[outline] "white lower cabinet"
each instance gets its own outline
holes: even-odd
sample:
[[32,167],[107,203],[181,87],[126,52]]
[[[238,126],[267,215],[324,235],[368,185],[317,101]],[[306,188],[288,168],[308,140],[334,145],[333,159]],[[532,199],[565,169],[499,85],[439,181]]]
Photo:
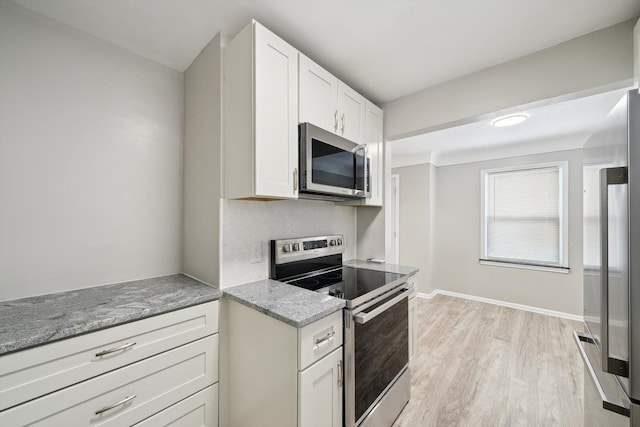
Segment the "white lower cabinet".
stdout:
[[[4,356],[0,360],[0,396],[9,403],[0,413],[0,426],[129,426],[145,421],[140,425],[201,425],[209,427],[217,426],[217,386],[205,394],[209,397],[216,397],[201,409],[185,410],[187,404],[192,406],[196,396],[218,382],[218,302],[212,302],[46,345]],[[206,419],[204,424],[185,423],[181,419]],[[163,421],[153,422],[144,420],[150,417]],[[11,397],[15,392],[20,398],[19,402]]]
[[218,420],[218,383],[207,388],[179,402],[157,414],[148,418],[141,422],[135,425],[135,427],[186,427],[217,426]]
[[290,427],[338,427],[342,425],[343,374],[343,310],[338,311],[301,328],[294,327],[232,300],[225,299],[227,318],[227,340],[226,351],[229,356],[226,381],[228,393],[228,427],[262,427],[267,426]]
[[299,406],[298,410],[299,426],[322,427],[340,427],[342,423],[343,380],[342,375],[342,348],[339,348],[310,367],[299,373],[298,389],[299,397]]

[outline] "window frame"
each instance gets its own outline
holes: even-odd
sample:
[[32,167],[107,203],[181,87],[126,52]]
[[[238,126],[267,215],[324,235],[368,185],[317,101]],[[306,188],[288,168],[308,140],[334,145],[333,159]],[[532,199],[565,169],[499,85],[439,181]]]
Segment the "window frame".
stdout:
[[[568,219],[569,211],[569,161],[564,161],[521,165],[487,169],[481,169],[480,174],[481,181],[480,208],[481,235],[480,240],[480,263],[486,265],[520,268],[565,273],[570,272],[569,261],[569,223]],[[553,264],[542,262],[535,262],[531,260],[523,260],[493,257],[488,257],[487,252],[488,243],[487,239],[488,205],[488,194],[489,176],[493,173],[530,171],[557,167],[559,175],[559,205],[560,209],[559,218],[560,241],[559,246],[559,264]]]

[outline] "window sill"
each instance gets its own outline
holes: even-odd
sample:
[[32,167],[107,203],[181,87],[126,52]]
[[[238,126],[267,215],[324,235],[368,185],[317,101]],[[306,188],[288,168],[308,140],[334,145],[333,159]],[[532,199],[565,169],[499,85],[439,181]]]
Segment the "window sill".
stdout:
[[570,273],[570,268],[566,267],[558,267],[535,265],[504,261],[489,260],[483,259],[479,259],[479,263],[482,265],[486,265],[502,267],[523,269],[552,272],[555,273],[566,274]]

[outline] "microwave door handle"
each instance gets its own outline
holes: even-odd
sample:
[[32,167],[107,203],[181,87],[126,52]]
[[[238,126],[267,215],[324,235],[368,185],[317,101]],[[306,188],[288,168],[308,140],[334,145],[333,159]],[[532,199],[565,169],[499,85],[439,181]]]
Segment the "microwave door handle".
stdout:
[[609,272],[608,245],[608,210],[609,206],[608,199],[608,186],[613,185],[626,184],[628,181],[626,167],[617,167],[613,168],[604,168],[600,170],[600,236],[601,268],[601,337],[602,367],[603,371],[619,376],[628,377],[628,362],[616,358],[610,357],[609,350]]
[[368,150],[368,148],[365,144],[364,153],[364,172],[363,181],[364,193],[365,197],[369,197],[371,193],[370,192],[370,184],[369,186],[370,181],[369,178],[370,178]]
[[367,163],[368,155],[368,148],[367,144],[360,144],[352,149],[353,154],[363,150],[364,165],[363,176],[363,187],[364,187],[362,191],[358,191],[358,193],[362,192],[367,197],[370,195],[369,178],[368,161]]

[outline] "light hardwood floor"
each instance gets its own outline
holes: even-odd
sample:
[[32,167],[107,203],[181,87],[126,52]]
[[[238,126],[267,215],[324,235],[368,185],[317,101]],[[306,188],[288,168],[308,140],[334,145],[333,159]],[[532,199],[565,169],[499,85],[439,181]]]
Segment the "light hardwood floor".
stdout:
[[582,330],[581,323],[569,320],[447,296],[438,295],[431,299],[417,299],[417,313],[418,353],[411,362],[411,399],[396,421],[393,427],[440,426],[583,426],[583,367],[581,358],[572,337],[572,330]]

